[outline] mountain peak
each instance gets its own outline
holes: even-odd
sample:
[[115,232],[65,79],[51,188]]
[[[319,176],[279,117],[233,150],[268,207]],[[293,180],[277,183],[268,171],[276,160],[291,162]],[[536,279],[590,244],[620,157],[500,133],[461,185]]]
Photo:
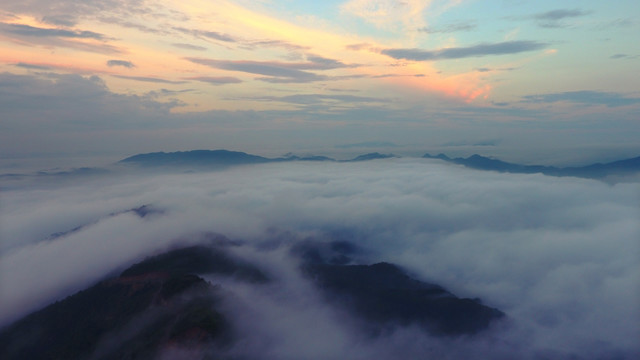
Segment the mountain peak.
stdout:
[[396,155],[392,154],[383,154],[376,152],[372,152],[374,153],[369,153],[357,156],[357,157],[349,161],[362,161],[380,159],[392,158],[397,157]]
[[269,159],[260,156],[252,155],[242,152],[233,151],[218,149],[220,150],[199,150],[172,152],[171,153],[159,152],[139,154],[123,159],[118,163],[131,163],[144,166],[185,165],[198,165],[202,166],[211,165],[229,165],[238,164],[261,163],[269,161]]

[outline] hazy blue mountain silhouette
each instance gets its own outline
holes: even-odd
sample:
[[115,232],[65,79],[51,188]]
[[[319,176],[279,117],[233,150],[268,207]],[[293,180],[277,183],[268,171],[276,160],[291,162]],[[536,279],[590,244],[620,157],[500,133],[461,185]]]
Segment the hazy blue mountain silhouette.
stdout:
[[551,176],[570,176],[597,179],[601,179],[610,176],[616,176],[629,175],[640,172],[640,157],[633,158],[607,163],[598,163],[586,166],[578,167],[560,167],[536,165],[523,165],[506,162],[496,159],[486,157],[476,154],[466,158],[450,158],[443,154],[433,156],[425,153],[424,158],[438,159],[475,169],[496,171],[500,172],[533,174],[531,173],[540,173]]
[[[182,167],[186,166],[199,167],[223,167],[237,165],[256,164],[274,162],[301,161],[340,161],[338,160],[324,156],[307,156],[301,157],[293,155],[277,158],[268,158],[241,152],[225,150],[191,150],[193,151],[171,152],[159,152],[139,154],[120,160],[119,163],[124,164],[132,164],[145,167],[168,167],[175,166]],[[376,152],[361,155],[349,160],[342,160],[339,162],[349,162],[364,161],[396,157],[394,154],[381,154]]]
[[[375,152],[361,155],[348,160],[338,160],[325,156],[309,156],[303,157],[292,155],[276,158],[269,158],[242,152],[223,150],[195,150],[179,152],[160,152],[140,154],[125,158],[118,163],[131,164],[144,167],[193,167],[197,168],[218,167],[225,167],[239,165],[294,161],[343,162],[355,162],[398,157],[393,154],[383,154]],[[442,153],[436,156],[425,154],[424,158],[440,159],[445,161],[463,165],[470,168],[513,173],[540,173],[552,176],[570,176],[587,178],[600,179],[610,176],[623,176],[640,172],[640,157],[628,159],[607,163],[600,163],[579,167],[560,167],[537,165],[524,165],[506,162],[498,159],[486,157],[476,154],[466,158],[450,158]]]
[[383,159],[396,157],[395,155],[391,154],[382,154],[376,152],[360,155],[353,159],[347,161],[365,161],[379,159]]
[[223,150],[192,150],[194,151],[174,152],[158,152],[134,155],[121,160],[120,163],[129,163],[144,166],[182,166],[186,165],[205,166],[222,166],[263,163],[269,162],[275,160],[242,152]]

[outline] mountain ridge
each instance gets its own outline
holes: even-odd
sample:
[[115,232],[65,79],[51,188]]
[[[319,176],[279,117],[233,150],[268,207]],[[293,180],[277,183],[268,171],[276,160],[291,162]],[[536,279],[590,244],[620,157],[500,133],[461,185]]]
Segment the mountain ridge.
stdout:
[[[402,157],[394,154],[385,154],[377,152],[362,154],[349,159],[341,160],[321,155],[300,156],[289,153],[282,156],[271,158],[239,151],[218,149],[216,150],[195,150],[171,152],[156,152],[135,154],[118,161],[112,165],[143,169],[177,169],[183,171],[222,169],[234,166],[260,164],[303,161],[310,162],[350,163]],[[457,157],[453,158],[441,153],[437,155],[426,153],[421,158],[440,160],[478,170],[493,171],[506,173],[543,174],[548,176],[565,177],[575,177],[602,180],[615,182],[624,180],[615,177],[622,177],[640,174],[640,156],[603,163],[597,162],[589,165],[560,167],[545,165],[527,165],[503,161],[499,159],[476,154],[466,157]],[[0,180],[18,181],[38,176],[61,176],[65,177],[78,176],[94,176],[117,173],[117,168],[99,168],[77,168],[66,171],[48,172],[41,171],[34,174],[0,174]]]
[[[163,253],[150,256],[122,271],[120,275],[108,278],[30,314],[0,330],[0,359],[156,359],[165,349],[186,348],[212,356],[244,338],[225,302],[234,300],[226,285],[215,280],[224,277],[252,287],[283,280],[271,277],[260,267],[232,255],[224,244],[212,244],[175,248]],[[318,244],[310,244],[297,253],[305,259],[299,271],[323,294],[328,304],[338,309],[343,309],[366,322],[374,335],[385,329],[416,324],[435,336],[449,337],[470,336],[489,328],[490,324],[507,316],[500,311],[482,304],[479,300],[459,298],[438,285],[425,283],[410,277],[399,267],[390,263],[377,263],[372,265],[327,263],[309,253],[318,251]],[[345,242],[328,244],[334,255],[349,255],[354,246]],[[207,273],[218,276],[205,281]],[[253,311],[250,305],[241,311]]]
[[282,157],[274,158],[269,158],[238,151],[233,151],[221,149],[215,150],[198,150],[171,152],[157,152],[138,154],[125,158],[117,162],[120,164],[132,164],[147,167],[170,166],[225,166],[266,163],[298,161],[356,162],[399,157],[393,154],[383,154],[375,152],[359,155],[351,159],[343,160],[339,160],[325,156],[306,156],[286,155]]
[[466,158],[459,157],[455,158],[451,158],[446,155],[441,153],[435,156],[427,153],[422,158],[436,159],[451,163],[462,165],[466,167],[475,169],[511,173],[520,173],[529,174],[540,173],[549,176],[563,177],[568,176],[595,179],[603,179],[610,176],[625,175],[629,175],[640,172],[640,156],[606,163],[596,163],[584,166],[576,167],[560,167],[540,165],[525,165],[507,162],[497,159],[474,154]]

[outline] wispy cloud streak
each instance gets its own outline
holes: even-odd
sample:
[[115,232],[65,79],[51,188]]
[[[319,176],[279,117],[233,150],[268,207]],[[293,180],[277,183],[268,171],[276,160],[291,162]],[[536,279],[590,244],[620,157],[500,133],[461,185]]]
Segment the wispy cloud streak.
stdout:
[[584,90],[585,91],[575,91],[525,96],[524,99],[526,102],[539,103],[544,103],[567,102],[578,103],[588,105],[604,105],[608,107],[615,107],[632,105],[636,104],[640,104],[640,98],[634,97],[627,97],[619,93]]
[[488,44],[483,44],[466,47],[446,48],[437,50],[405,49],[400,48],[394,49],[383,49],[381,53],[396,59],[412,60],[417,61],[429,61],[475,57],[479,57],[493,55],[503,55],[514,54],[538,50],[545,48],[547,44],[534,41],[509,41],[505,42]]
[[537,14],[532,17],[540,27],[547,28],[560,28],[569,26],[561,21],[565,19],[585,16],[590,14],[591,12],[578,9],[558,9],[554,10]]
[[218,77],[204,76],[201,76],[197,77],[192,77],[184,78],[188,80],[193,80],[208,83],[214,85],[235,84],[240,83],[243,81],[239,79],[234,77]]
[[16,24],[0,23],[0,31],[3,32],[17,35],[35,37],[55,37],[70,38],[87,39],[106,40],[105,35],[90,31],[76,31],[63,29],[43,28],[20,24]]
[[118,66],[128,68],[135,68],[136,66],[132,62],[123,60],[108,60],[106,64],[110,67]]
[[326,79],[326,77],[310,72],[301,69],[316,69],[324,67],[313,63],[290,63],[271,61],[254,61],[242,60],[238,61],[196,58],[185,58],[194,63],[225,70],[242,72],[273,77],[275,79],[267,79],[267,81],[280,82],[306,82],[317,81]]
[[454,23],[446,25],[439,27],[425,27],[418,29],[418,31],[430,34],[445,34],[450,33],[471,31],[477,28],[477,23],[473,22],[462,22],[458,23]]

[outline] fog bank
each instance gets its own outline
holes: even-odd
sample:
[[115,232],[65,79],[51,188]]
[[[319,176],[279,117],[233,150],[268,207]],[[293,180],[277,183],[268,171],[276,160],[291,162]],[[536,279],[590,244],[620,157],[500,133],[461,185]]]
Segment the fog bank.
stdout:
[[[233,300],[228,309],[239,327],[246,330],[247,338],[229,354],[240,357],[258,354],[267,359],[302,358],[394,358],[428,354],[441,358],[522,358],[629,358],[640,355],[640,271],[640,192],[638,183],[609,185],[591,180],[475,171],[426,159],[388,159],[359,163],[281,163],[239,167],[217,172],[144,176],[139,174],[110,176],[57,183],[55,177],[4,190],[0,207],[0,326],[82,288],[149,255],[175,245],[202,242],[202,232],[217,232],[243,245],[233,249],[236,255],[253,261],[279,280],[263,288],[217,278]],[[357,260],[367,264],[385,260],[400,265],[422,280],[440,284],[460,297],[476,297],[508,314],[508,322],[474,339],[435,339],[414,328],[400,328],[375,340],[361,336],[351,318],[325,303],[296,271],[297,261],[288,250],[294,243],[311,238],[317,241],[346,240],[362,249]],[[127,210],[149,205],[158,210],[143,217]]]

